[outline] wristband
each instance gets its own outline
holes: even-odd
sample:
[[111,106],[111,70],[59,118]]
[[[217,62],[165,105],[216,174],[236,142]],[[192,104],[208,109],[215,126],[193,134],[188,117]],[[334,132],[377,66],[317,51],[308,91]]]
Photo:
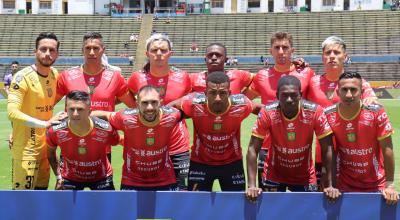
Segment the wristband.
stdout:
[[63,179],[61,175],[62,174],[60,174],[56,176],[56,180],[62,180]]

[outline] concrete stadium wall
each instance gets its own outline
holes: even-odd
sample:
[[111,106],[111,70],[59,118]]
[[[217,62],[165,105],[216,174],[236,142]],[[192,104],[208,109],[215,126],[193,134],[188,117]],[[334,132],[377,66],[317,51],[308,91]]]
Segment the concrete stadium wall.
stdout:
[[192,220],[201,219],[313,219],[400,219],[399,204],[395,206],[387,206],[379,193],[352,193],[344,194],[342,198],[334,203],[329,203],[322,193],[264,193],[256,203],[250,203],[245,198],[244,193],[228,193],[220,192],[216,193],[200,192],[123,192],[63,191],[0,191],[0,207],[1,219],[127,219],[188,219]]

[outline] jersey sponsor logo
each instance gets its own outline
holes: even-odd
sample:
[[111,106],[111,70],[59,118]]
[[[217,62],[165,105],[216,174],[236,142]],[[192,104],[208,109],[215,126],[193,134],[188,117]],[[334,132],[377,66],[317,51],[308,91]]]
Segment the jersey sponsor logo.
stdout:
[[127,119],[123,119],[122,123],[125,127],[130,129],[139,127],[139,125],[137,123],[137,119],[135,118],[125,118]]
[[153,128],[149,128],[146,133],[149,134],[154,134],[154,129]]
[[391,124],[389,123],[385,125],[385,131],[392,131],[393,130]]
[[347,133],[347,141],[349,142],[353,142],[351,143],[356,142],[356,134],[354,133]]
[[97,130],[96,133],[97,136],[102,137],[107,137],[108,135],[109,134],[105,131]]
[[23,79],[23,76],[21,75],[16,75],[15,79],[16,83],[20,83]]
[[374,117],[372,113],[368,112],[365,112],[363,115],[364,119],[369,121],[373,120]]
[[292,141],[296,140],[296,132],[288,132],[287,135],[287,139],[288,141]]
[[341,147],[339,148],[344,154],[351,155],[363,156],[374,153],[373,152],[373,148],[372,147],[366,148],[361,147],[363,146],[359,146],[363,149],[354,149],[350,147]]
[[138,109],[125,109],[124,112],[125,115],[137,114],[138,113]]
[[352,123],[348,123],[346,126],[346,131],[350,130],[354,130],[353,124]]
[[[91,107],[107,107],[111,106],[110,103],[101,101],[91,101]],[[91,94],[93,94],[92,92]]]
[[102,128],[107,129],[108,129],[110,125],[109,124],[108,122],[100,120],[94,120],[95,125],[96,125]]
[[378,119],[379,122],[381,122],[387,119],[387,115],[386,112],[383,112],[383,113],[379,115],[377,119]]
[[293,123],[291,121],[287,126],[288,131],[289,130],[291,130],[295,129],[295,127]]
[[238,95],[233,95],[231,96],[233,104],[243,104],[245,103],[245,99],[243,95],[241,94],[236,94]]
[[57,138],[61,139],[67,137],[68,133],[67,131],[61,131],[56,133]]
[[53,130],[57,130],[60,129],[68,127],[67,126],[67,122],[65,121],[57,125],[55,125],[53,126]]

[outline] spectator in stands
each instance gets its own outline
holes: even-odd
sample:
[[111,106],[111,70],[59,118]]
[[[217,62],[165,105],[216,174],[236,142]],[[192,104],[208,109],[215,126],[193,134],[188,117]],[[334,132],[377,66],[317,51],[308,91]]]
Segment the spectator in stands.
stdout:
[[34,53],[36,57],[36,63],[25,68],[16,73],[11,83],[7,107],[9,120],[12,122],[12,136],[14,140],[10,139],[12,159],[12,189],[17,190],[31,190],[36,189],[43,190],[47,190],[50,175],[49,164],[47,157],[47,153],[45,137],[46,129],[59,120],[59,115],[52,117],[54,103],[56,96],[56,83],[58,72],[52,66],[58,57],[60,44],[55,34],[48,32],[42,32],[36,39],[36,43]]
[[137,34],[134,33],[133,32],[129,38],[129,40],[133,42],[137,42],[139,37]]
[[18,70],[19,66],[19,62],[17,61],[12,61],[8,70],[5,72],[3,81],[4,83],[4,89],[6,93],[7,97],[9,93],[9,87],[10,87],[13,76]]
[[171,22],[171,20],[169,16],[168,16],[165,21],[165,24],[170,24]]
[[196,42],[193,42],[191,43],[190,52],[198,52],[199,50],[198,46]]
[[[107,158],[106,148],[112,145],[118,145],[120,138],[117,131],[113,129],[108,122],[96,117],[90,117],[90,110],[91,106],[90,95],[86,92],[74,90],[66,94],[65,107],[69,117],[61,121],[61,124],[49,128],[47,132],[48,159],[56,178],[55,190],[82,190],[87,187],[93,190],[115,190],[112,177],[112,169],[111,164]],[[58,145],[60,147],[63,158],[63,166],[61,170],[56,152]]]
[[134,60],[135,62],[134,56],[130,56],[128,57],[130,65],[133,66],[134,64]]
[[337,187],[343,192],[381,192],[387,204],[396,204],[399,199],[399,196],[395,189],[394,182],[394,175],[395,163],[392,139],[391,136],[395,132],[383,107],[375,104],[369,105],[362,104],[361,100],[362,92],[362,77],[356,72],[344,72],[340,77],[338,81],[338,88],[337,93],[340,98],[340,102],[325,109],[326,116],[335,136],[338,164]]
[[124,44],[124,49],[129,49],[129,44],[130,43],[126,42]]
[[294,76],[288,75],[280,78],[278,82],[276,97],[279,100],[265,106],[260,112],[256,122],[253,128],[252,134],[247,153],[247,170],[248,182],[247,197],[253,201],[260,195],[261,189],[256,186],[257,166],[257,157],[263,143],[265,137],[269,137],[270,141],[267,160],[268,173],[264,169],[262,187],[266,191],[275,191],[284,192],[287,190],[299,192],[315,192],[318,190],[314,167],[311,156],[312,148],[312,141],[314,133],[320,141],[324,159],[325,175],[327,184],[324,190],[325,194],[330,200],[334,200],[338,198],[340,193],[337,189],[333,187],[334,179],[334,171],[336,168],[333,164],[332,131],[326,118],[322,107],[301,98],[301,84],[299,79]]
[[[161,98],[161,104],[163,105],[173,101],[182,97],[189,93],[191,89],[190,80],[189,76],[186,72],[179,69],[170,67],[169,60],[172,54],[172,43],[168,37],[168,36],[160,34],[153,34],[150,38],[146,40],[146,55],[148,59],[148,63],[144,66],[142,70],[136,71],[132,74],[128,80],[128,87],[135,96],[143,86],[150,85],[154,86],[159,90]],[[181,121],[174,129],[171,135],[171,141],[169,145],[170,157],[174,165],[175,173],[179,189],[182,190],[187,190],[187,183],[186,185],[189,165],[189,133],[185,121]]]

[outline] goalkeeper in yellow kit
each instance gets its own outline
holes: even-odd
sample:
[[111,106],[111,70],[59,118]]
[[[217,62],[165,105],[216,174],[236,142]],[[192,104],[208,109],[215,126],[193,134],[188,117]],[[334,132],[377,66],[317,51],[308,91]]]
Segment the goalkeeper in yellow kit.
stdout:
[[47,32],[39,34],[36,40],[36,46],[34,52],[36,59],[35,64],[27,67],[16,73],[11,83],[7,109],[9,119],[12,123],[12,138],[11,142],[12,164],[12,188],[17,190],[38,189],[47,189],[49,180],[50,169],[47,157],[47,152],[45,140],[46,130],[50,125],[60,119],[61,115],[56,116],[52,118],[53,109],[56,92],[56,88],[57,70],[51,67],[58,57],[59,42],[55,34]]

